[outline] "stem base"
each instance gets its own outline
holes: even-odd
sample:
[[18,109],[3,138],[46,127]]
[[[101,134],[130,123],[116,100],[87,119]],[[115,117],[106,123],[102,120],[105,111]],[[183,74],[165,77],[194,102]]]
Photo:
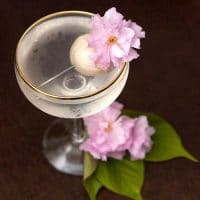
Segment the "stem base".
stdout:
[[[67,120],[59,119],[60,120],[55,120],[48,128],[45,133],[43,140],[43,152],[45,156],[51,165],[59,171],[63,172],[64,173],[75,175],[83,175],[83,152],[79,150],[79,148],[80,144],[84,141],[83,130],[79,128],[81,127],[76,125],[78,124],[78,123],[71,120]],[[79,139],[75,140],[75,135]]]

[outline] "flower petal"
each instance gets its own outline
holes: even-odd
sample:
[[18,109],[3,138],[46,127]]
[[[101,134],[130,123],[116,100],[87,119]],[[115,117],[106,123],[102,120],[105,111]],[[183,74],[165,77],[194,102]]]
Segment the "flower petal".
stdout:
[[124,63],[125,62],[129,62],[134,59],[136,59],[140,56],[139,55],[134,49],[130,49],[130,51],[128,55],[123,58]]
[[110,25],[110,28],[115,28],[121,24],[123,19],[123,15],[118,12],[117,12],[115,7],[112,7],[112,8],[106,11],[104,15],[104,22],[106,26],[107,24],[109,28]]
[[121,160],[125,155],[125,151],[114,151],[116,152],[112,152],[108,154],[108,156],[116,159]]
[[117,44],[113,45],[112,44],[111,50],[111,54],[113,57],[122,58],[126,55],[125,51]]
[[140,39],[138,38],[134,38],[132,42],[132,45],[131,46],[135,48],[140,49]]

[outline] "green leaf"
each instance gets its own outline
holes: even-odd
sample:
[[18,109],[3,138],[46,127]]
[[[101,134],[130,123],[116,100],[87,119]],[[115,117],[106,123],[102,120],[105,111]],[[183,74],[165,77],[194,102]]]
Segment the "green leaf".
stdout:
[[98,180],[95,175],[95,171],[98,165],[98,161],[93,158],[90,154],[85,152],[84,155],[84,174],[83,178],[84,182],[84,186],[89,195],[90,199],[92,200],[96,200],[96,196],[99,190],[102,186],[102,185]]
[[124,113],[125,114],[131,117],[137,117],[141,115],[146,115],[148,118],[150,125],[154,127],[156,131],[154,135],[153,134],[152,139],[154,143],[151,150],[147,155],[145,159],[147,161],[154,161],[152,162],[164,161],[178,157],[184,157],[191,160],[195,162],[199,161],[191,155],[183,146],[181,142],[181,140],[176,131],[169,123],[160,117],[152,113],[139,112],[135,112],[130,110],[125,110]]
[[90,200],[96,200],[96,196],[98,192],[102,186],[102,185],[96,177],[94,173],[93,175],[92,175],[85,180],[84,181],[84,186],[86,190],[87,191],[90,198]]
[[85,152],[84,155],[84,177],[83,175],[84,179],[84,180],[88,178],[93,174],[97,167],[98,163],[98,161],[93,158],[89,153]]
[[102,184],[104,186],[108,189],[118,194],[123,195],[132,199],[139,200],[143,199],[142,198],[141,194],[140,194],[143,183],[144,177],[144,166],[143,161],[132,161],[126,158],[122,160],[109,159],[107,162],[100,161],[97,169],[95,173],[97,178]]

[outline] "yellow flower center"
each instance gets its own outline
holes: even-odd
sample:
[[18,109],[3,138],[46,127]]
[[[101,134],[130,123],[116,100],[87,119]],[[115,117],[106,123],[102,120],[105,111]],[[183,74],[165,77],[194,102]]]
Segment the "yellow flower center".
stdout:
[[117,41],[117,37],[113,35],[112,35],[108,38],[107,43],[110,45],[112,45],[116,43]]
[[108,124],[106,128],[104,128],[104,131],[107,133],[111,132],[112,128],[112,126],[111,122],[108,122]]

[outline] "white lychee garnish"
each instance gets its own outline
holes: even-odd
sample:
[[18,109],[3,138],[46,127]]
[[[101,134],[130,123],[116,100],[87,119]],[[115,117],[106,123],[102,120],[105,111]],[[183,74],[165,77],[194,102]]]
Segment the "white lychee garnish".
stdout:
[[104,71],[97,67],[91,58],[91,55],[93,51],[93,49],[88,47],[88,41],[87,43],[88,34],[84,34],[84,35],[79,36],[74,42],[71,47],[70,52],[70,59],[72,64],[76,69],[79,72],[87,76],[94,76],[98,74],[103,73]]

